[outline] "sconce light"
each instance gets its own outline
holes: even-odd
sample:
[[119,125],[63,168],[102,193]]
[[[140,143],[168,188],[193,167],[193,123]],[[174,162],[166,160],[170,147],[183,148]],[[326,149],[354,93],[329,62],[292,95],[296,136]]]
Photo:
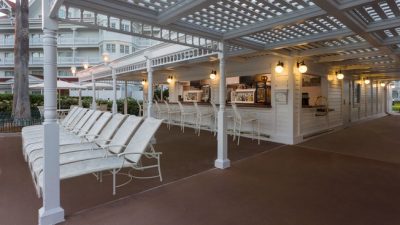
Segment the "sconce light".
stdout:
[[216,74],[217,74],[215,70],[212,70],[209,76],[211,78],[209,79],[215,80],[216,78]]
[[77,68],[74,66],[72,66],[71,68],[71,72],[74,76],[76,74]]
[[108,52],[104,52],[102,55],[103,59],[103,62],[107,64],[109,62],[110,58],[109,53]]
[[341,80],[344,79],[344,75],[340,69],[337,73],[336,71],[336,75],[337,79]]
[[396,85],[392,84],[390,86],[392,89],[396,87],[394,86]]
[[367,77],[364,81],[364,82],[366,85],[370,84],[370,81]]
[[169,83],[171,83],[173,80],[173,76],[168,76],[167,81]]
[[264,83],[268,81],[268,76],[261,76],[261,79]]
[[142,85],[145,85],[146,81],[146,79],[143,79],[141,82]]
[[84,63],[83,66],[85,70],[89,68],[89,63]]
[[380,85],[381,87],[385,87],[387,85],[383,82],[381,82]]
[[300,61],[302,62],[297,62],[297,67],[300,73],[306,73],[308,68],[307,67],[304,61]]
[[282,67],[284,67],[284,63],[280,61],[279,61],[276,66],[275,68],[275,72],[278,73],[282,73],[284,68]]

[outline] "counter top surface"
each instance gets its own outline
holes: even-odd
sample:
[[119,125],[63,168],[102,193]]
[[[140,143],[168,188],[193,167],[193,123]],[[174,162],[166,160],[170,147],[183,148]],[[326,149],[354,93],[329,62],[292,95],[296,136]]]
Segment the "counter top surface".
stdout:
[[[244,104],[241,103],[236,103],[237,106],[243,108],[272,108],[271,106],[263,104],[263,103]],[[211,106],[211,103],[201,102],[196,103],[200,106],[207,106],[207,105]],[[184,105],[193,105],[193,103],[191,102],[181,102],[183,106]],[[227,103],[226,106],[229,107],[232,105],[229,103]],[[178,103],[172,102],[168,104],[176,104]],[[215,104],[218,106],[219,106],[219,104]],[[160,102],[158,103],[162,103],[164,102]]]

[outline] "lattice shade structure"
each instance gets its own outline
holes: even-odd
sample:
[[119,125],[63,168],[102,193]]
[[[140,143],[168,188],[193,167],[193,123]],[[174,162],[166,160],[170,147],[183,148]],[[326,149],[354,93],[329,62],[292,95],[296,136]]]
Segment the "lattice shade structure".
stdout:
[[[156,40],[184,45],[196,48],[218,51],[218,43],[222,41],[226,44],[225,50],[231,54],[242,52],[270,51],[274,53],[284,54],[301,57],[312,57],[318,62],[322,63],[339,62],[344,64],[350,60],[364,61],[368,64],[373,56],[375,61],[384,56],[389,59],[382,61],[399,67],[400,53],[400,0],[364,1],[338,0],[180,0],[173,1],[161,0],[121,0],[117,1],[95,0],[80,1],[76,0],[55,0],[53,9],[51,13],[52,17],[57,17],[60,21],[123,33]],[[80,10],[80,15],[72,15],[68,12],[71,7]]]

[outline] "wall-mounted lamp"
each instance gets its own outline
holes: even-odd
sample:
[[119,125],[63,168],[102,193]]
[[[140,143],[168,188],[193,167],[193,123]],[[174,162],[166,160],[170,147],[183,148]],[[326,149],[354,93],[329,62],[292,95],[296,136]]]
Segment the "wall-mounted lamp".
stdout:
[[215,80],[216,78],[217,73],[216,72],[215,70],[212,70],[209,76],[211,78],[209,79]]
[[108,52],[105,52],[102,54],[103,62],[107,64],[110,60],[110,56]]
[[142,85],[145,85],[146,81],[146,79],[143,79],[141,82]]
[[74,76],[76,74],[77,68],[74,66],[72,66],[71,68],[71,72]]
[[336,75],[337,79],[341,80],[344,79],[344,75],[341,70],[340,70],[336,72]]
[[84,63],[83,66],[85,70],[89,68],[89,63]]
[[168,76],[167,81],[169,83],[171,83],[173,80],[173,76]]
[[380,85],[381,87],[385,87],[387,85],[383,82],[381,82]]
[[284,63],[280,61],[279,61],[276,66],[275,68],[275,72],[278,73],[282,73],[284,68]]
[[305,63],[304,61],[300,61],[302,62],[297,62],[297,67],[300,73],[305,73],[307,72],[308,68]]
[[394,86],[396,85],[392,84],[390,86],[392,89],[396,87]]
[[364,82],[366,85],[370,84],[370,81],[367,77],[365,80],[364,78]]

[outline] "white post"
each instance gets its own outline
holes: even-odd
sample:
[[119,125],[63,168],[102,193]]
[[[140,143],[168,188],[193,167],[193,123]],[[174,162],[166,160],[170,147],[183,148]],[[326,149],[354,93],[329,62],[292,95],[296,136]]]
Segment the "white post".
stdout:
[[217,150],[218,150],[217,154],[217,158],[215,161],[215,167],[220,169],[224,169],[230,167],[230,161],[228,158],[227,134],[227,126],[225,113],[226,99],[226,89],[225,66],[225,60],[224,43],[220,41],[219,46],[220,52],[218,55],[220,64],[219,65],[219,70],[220,75],[219,84],[219,100],[220,106],[218,114],[218,123]]
[[146,62],[147,66],[147,71],[148,79],[147,77],[148,85],[148,98],[147,115],[148,117],[152,117],[152,113],[153,97],[153,69],[151,66],[151,61],[148,57]]
[[127,89],[128,85],[126,80],[125,83],[125,89],[124,98],[125,96],[124,103],[124,114],[128,114],[128,104],[127,99],[128,91]]
[[113,114],[117,114],[118,113],[117,108],[117,85],[116,76],[114,68],[111,67],[112,74],[113,88],[113,95],[112,112]]
[[96,102],[96,87],[94,75],[91,71],[92,85],[92,109],[95,110],[97,109]]
[[57,35],[58,25],[57,21],[49,18],[50,4],[51,0],[42,0],[42,27],[44,35],[43,40],[44,61],[43,65],[44,73],[44,107],[43,140],[44,153],[43,176],[43,186],[42,190],[43,202],[43,207],[39,211],[39,216],[38,221],[40,225],[53,225],[64,221],[64,211],[61,207],[60,202],[60,178],[59,155],[59,126],[57,122],[57,98],[56,100],[57,92]]
[[[82,107],[82,90],[81,87],[78,91],[78,95],[79,95],[78,99],[78,103],[79,107]],[[81,86],[81,82],[79,79],[79,86]]]

